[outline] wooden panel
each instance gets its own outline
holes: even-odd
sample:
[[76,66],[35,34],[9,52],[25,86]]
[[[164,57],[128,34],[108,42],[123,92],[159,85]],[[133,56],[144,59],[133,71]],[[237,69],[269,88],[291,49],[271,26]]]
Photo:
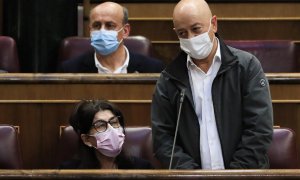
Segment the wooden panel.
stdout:
[[[277,101],[284,100],[300,101],[300,95],[299,91],[300,87],[300,84],[272,84],[271,89],[272,95],[272,99]],[[282,93],[283,92],[285,93]]]
[[[120,94],[120,90],[125,88],[127,89],[129,93],[126,97],[126,99],[130,100],[136,98],[141,100],[145,98],[144,94],[150,95],[154,90],[152,85],[137,84],[133,84],[128,87],[126,87],[126,84],[58,84],[54,86],[50,84],[26,84],[27,88],[23,89],[24,85],[16,84],[8,84],[0,88],[3,88],[3,94],[0,94],[0,99],[4,98],[8,100],[47,100],[77,100],[89,98],[96,99],[122,99],[124,95]],[[20,89],[22,89],[26,92],[20,93]]]
[[231,3],[225,2],[227,3],[209,3],[210,6],[213,14],[217,15],[219,17],[300,17],[300,13],[299,9],[300,7],[300,3],[296,2],[292,3],[287,2],[277,3],[272,2],[272,3],[261,2],[255,3]]
[[[285,19],[276,18],[274,19],[249,19],[245,20],[241,19],[232,20],[228,19],[229,20],[220,21],[218,31],[224,39],[231,40],[249,40],[264,39],[266,40],[271,39],[294,40],[300,40],[300,18],[290,19],[289,18]],[[288,32],[285,30],[289,29]]]
[[165,64],[169,64],[177,55],[180,51],[180,48],[179,41],[155,41],[157,42],[152,42],[152,46],[154,50],[154,56],[159,59],[163,61]]
[[50,170],[0,170],[0,179],[52,179],[117,179],[180,179],[178,180],[185,179],[252,179],[296,179],[300,178],[300,170],[295,169],[291,170],[285,170],[287,169],[279,170],[216,170],[153,170],[91,170],[57,170],[54,169]]
[[76,104],[75,102],[73,103],[55,103],[49,104],[45,103],[41,104],[41,115],[42,113],[41,119],[43,123],[41,127],[42,131],[42,138],[43,140],[41,144],[41,152],[42,150],[41,158],[43,161],[39,164],[38,168],[55,168],[56,156],[58,150],[58,146],[57,146],[59,138],[59,127],[62,125],[67,125],[68,123],[69,117]]
[[[272,38],[299,40],[299,21],[292,20],[300,17],[300,3],[295,2],[273,3],[275,2],[269,3],[264,2],[260,3],[238,3],[235,2],[231,3],[209,3],[213,13],[220,19],[220,28],[222,24],[224,34],[222,35],[227,39],[258,39],[262,38],[268,39]],[[132,35],[144,35],[153,41],[158,40],[172,40],[176,39],[174,32],[172,30],[173,27],[172,22],[172,17],[173,9],[176,3],[172,2],[168,3],[123,3],[121,4],[128,8],[129,12],[130,23],[132,24]],[[88,16],[90,9],[97,4],[93,4],[84,9],[86,15],[85,16],[84,35],[89,37],[88,22]],[[276,19],[286,19],[291,19],[292,22],[288,22]],[[260,23],[256,24],[257,19],[262,19]],[[246,19],[252,19],[250,24]],[[225,22],[227,18],[227,23],[222,23],[222,18]],[[162,19],[168,19],[167,22],[160,20]],[[289,33],[286,33],[285,29],[289,29]],[[148,20],[146,19],[152,19],[152,22]],[[272,20],[265,20],[267,19],[274,19]],[[277,21],[277,23],[273,22],[271,21]]]
[[[263,2],[259,3],[244,3],[246,2],[240,3],[233,2],[219,3],[209,3],[209,4],[213,14],[217,15],[219,17],[296,17],[300,17],[300,3],[295,2],[291,2],[273,3],[275,2],[267,3]],[[166,3],[145,3],[139,2],[141,3],[120,3],[128,9],[130,18],[144,17],[157,18],[168,18],[172,17],[173,11],[174,6],[175,7],[176,3],[172,2]],[[96,4],[92,4],[91,8],[95,6]],[[89,8],[87,8],[86,11],[89,12]]]
[[[155,53],[154,54],[155,57],[163,61],[164,61],[165,64],[169,64],[176,56],[179,53],[180,49],[179,41],[152,41],[152,46],[153,48]],[[296,49],[300,48],[300,44],[298,41],[294,41],[295,45],[298,48]]]
[[[296,131],[296,136],[297,142],[299,142],[300,138],[300,134],[299,136],[300,130],[300,120],[299,122],[300,116],[300,103],[273,103],[273,107],[274,117],[274,125],[278,125],[284,127],[289,127],[295,131]],[[299,146],[300,143],[298,143],[298,149],[299,151],[300,144]]]
[[[219,19],[218,24],[218,31],[223,38],[229,40],[236,40],[267,39],[279,39],[300,40],[300,18],[296,18],[294,19]],[[173,29],[173,23],[171,19],[162,19],[160,20],[146,19],[137,20],[139,19],[131,21],[131,35],[142,35],[148,37],[152,41],[173,41],[178,39]],[[287,32],[287,28],[289,31]]]
[[[99,99],[102,97],[116,103],[120,108],[124,114],[127,126],[151,126],[150,114],[152,94],[159,74],[142,74],[110,75],[84,74],[0,74],[0,113],[0,123],[11,124],[16,126],[20,126],[20,135],[21,145],[25,168],[29,169],[36,168],[55,168],[54,165],[56,150],[59,137],[59,130],[60,126],[68,124],[68,119],[75,105],[81,99]],[[274,110],[274,124],[293,129],[296,133],[298,141],[300,138],[300,123],[297,122],[300,117],[300,74],[267,74],[270,84]],[[298,143],[298,148],[300,152],[300,143]]]
[[[221,36],[225,39],[232,40],[240,40],[271,39],[294,40],[300,40],[300,18],[271,18],[241,19],[242,18],[234,19],[227,19],[223,18],[218,20],[218,31]],[[171,19],[135,19],[130,21],[131,27],[131,31],[130,35],[142,35],[148,38],[152,41],[174,41],[178,39],[173,29],[173,23]],[[89,33],[87,25],[85,31],[85,36],[89,38]]]

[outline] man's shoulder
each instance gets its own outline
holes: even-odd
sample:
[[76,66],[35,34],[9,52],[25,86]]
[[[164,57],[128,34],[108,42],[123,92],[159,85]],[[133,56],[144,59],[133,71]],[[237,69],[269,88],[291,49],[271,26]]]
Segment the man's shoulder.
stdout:
[[163,61],[156,58],[152,57],[137,53],[129,51],[131,52],[129,52],[130,56],[130,60],[136,61],[140,61],[142,63],[154,63],[163,64]]
[[94,53],[93,51],[89,51],[89,52],[83,54],[77,57],[69,59],[66,60],[61,63],[58,69],[58,72],[63,72],[72,73],[81,72],[88,67],[89,67],[93,66],[94,62]]
[[237,57],[237,62],[238,60],[239,64],[245,67],[252,66],[261,66],[261,64],[257,57],[254,55],[246,51],[232,47],[229,46],[229,48],[233,54],[233,55]]
[[165,67],[165,65],[163,61],[156,58],[132,52],[129,52],[129,66],[128,68],[134,71],[136,71],[142,73],[160,73]]
[[94,59],[94,53],[93,51],[89,51],[74,58],[69,59],[64,61],[62,64],[77,64],[82,63],[86,61],[93,61]]
[[256,56],[250,53],[240,49],[232,48],[234,47],[229,47],[230,50],[236,58],[235,58],[238,63],[238,66],[233,66],[237,68],[238,68],[241,75],[245,75],[245,77],[253,77],[258,75],[259,73],[262,78],[264,75],[264,71],[262,66],[260,62]]

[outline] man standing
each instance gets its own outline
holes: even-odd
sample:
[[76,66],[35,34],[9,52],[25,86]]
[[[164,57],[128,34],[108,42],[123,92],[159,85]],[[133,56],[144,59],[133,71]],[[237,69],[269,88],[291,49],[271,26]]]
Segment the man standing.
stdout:
[[152,118],[153,141],[155,156],[167,167],[182,169],[193,169],[197,168],[206,169],[269,168],[267,150],[272,140],[273,126],[273,116],[269,85],[262,68],[256,57],[246,52],[225,45],[217,32],[217,16],[213,16],[207,3],[203,0],[181,0],[174,8],[173,17],[174,29],[179,39],[182,51],[176,59],[166,67],[157,83],[153,97],[151,114]]

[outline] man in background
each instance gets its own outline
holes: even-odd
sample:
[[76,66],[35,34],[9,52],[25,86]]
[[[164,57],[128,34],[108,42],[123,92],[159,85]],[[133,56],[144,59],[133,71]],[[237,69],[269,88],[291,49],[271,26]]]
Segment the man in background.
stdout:
[[124,44],[124,39],[128,37],[130,33],[130,26],[128,22],[128,12],[126,8],[114,2],[104,2],[92,9],[90,13],[90,24],[89,24],[91,40],[91,44],[94,48],[96,52],[89,52],[77,58],[65,61],[59,68],[57,72],[74,73],[138,73],[160,73],[164,67],[162,61],[149,57],[131,52],[127,48]]

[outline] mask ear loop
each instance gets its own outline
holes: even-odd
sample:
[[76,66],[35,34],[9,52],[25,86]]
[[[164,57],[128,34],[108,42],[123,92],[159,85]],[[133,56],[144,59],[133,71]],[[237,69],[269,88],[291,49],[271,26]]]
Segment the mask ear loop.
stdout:
[[[212,16],[210,19],[210,23],[209,28],[207,32],[209,35],[209,32],[211,27],[212,21],[211,23],[212,19]],[[214,43],[215,37],[216,39],[215,34],[212,40],[212,43]]]
[[124,29],[124,26],[123,26],[117,31],[118,33]]
[[210,22],[208,31],[206,32],[209,32],[211,27],[212,21],[211,23],[212,19],[213,18],[210,18]]
[[[87,143],[88,142],[84,142],[89,140],[84,140],[86,141],[82,142],[87,146],[91,148],[97,149],[98,148],[94,147],[90,141]],[[94,137],[93,135],[85,134],[85,136]],[[97,143],[97,142],[96,141],[96,143]]]
[[[124,26],[118,30],[117,33],[118,33],[123,30],[124,30]],[[119,43],[119,45],[123,42],[124,38],[122,38]]]

